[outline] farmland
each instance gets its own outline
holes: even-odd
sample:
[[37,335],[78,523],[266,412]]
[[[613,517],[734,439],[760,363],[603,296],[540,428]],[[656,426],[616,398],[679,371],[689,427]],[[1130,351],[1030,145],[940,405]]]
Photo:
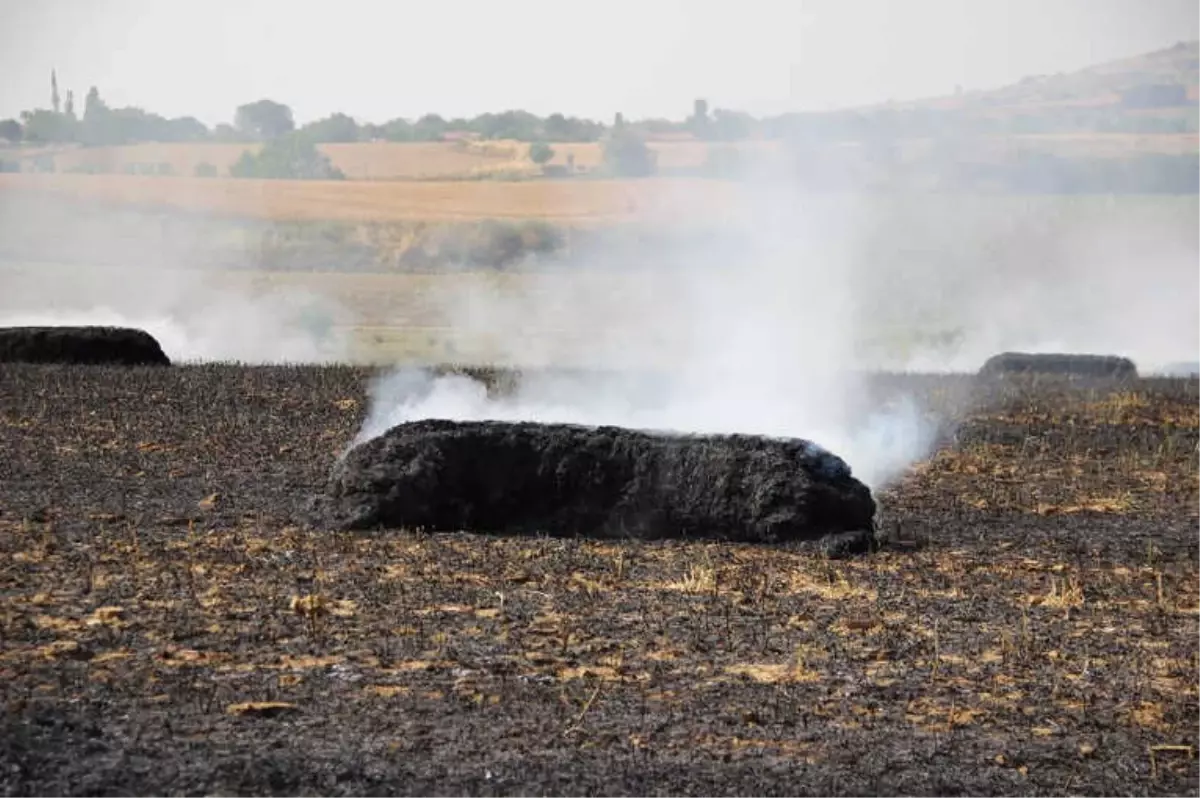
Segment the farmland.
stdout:
[[[0,325],[123,325],[155,337],[87,331],[69,340],[142,340],[157,366],[0,363],[0,794],[1196,794],[1200,787],[1200,376],[1172,377],[1198,361],[1197,43],[1093,67],[920,101],[759,117],[676,95],[661,119],[636,119],[602,106],[605,122],[517,110],[524,101],[585,108],[586,74],[571,74],[566,97],[546,95],[577,30],[534,43],[535,79],[508,80],[513,111],[470,109],[464,89],[411,93],[399,69],[357,69],[330,44],[318,68],[338,93],[322,102],[240,10],[225,45],[257,40],[237,97],[216,100],[220,60],[205,37],[205,103],[166,69],[153,81],[173,94],[159,109],[124,105],[149,100],[118,77],[136,42],[170,42],[143,24],[124,32],[132,47],[97,77],[49,65],[49,105],[0,122],[0,302]],[[395,423],[400,410],[421,417],[507,415],[809,436],[845,457],[879,508],[863,553],[793,544],[736,544],[719,534],[823,515],[816,493],[774,491],[813,473],[774,457],[775,470],[686,471],[646,456],[602,480],[629,437],[584,431],[490,452],[458,439],[474,471],[439,449],[354,472],[354,501],[437,505],[437,516],[400,507],[395,528],[348,532],[331,511],[331,473],[350,445]],[[570,536],[557,507],[540,526],[464,522],[454,506],[500,504],[505,518],[530,511],[531,484],[612,522],[597,506],[635,506],[667,540]],[[1119,379],[976,375],[985,358],[1008,349],[1127,355],[1141,374]],[[484,41],[510,48],[514,38],[478,24],[473,44],[461,29],[421,69],[459,72],[497,103],[501,73],[521,59],[479,57]],[[3,357],[28,357],[46,333],[13,330]],[[793,66],[789,105],[828,74]],[[764,461],[765,442],[741,439],[738,463]],[[712,540],[693,540],[697,517],[720,517]],[[653,45],[669,83],[684,67]],[[677,520],[683,492],[708,511]],[[527,39],[535,21],[502,8]],[[684,450],[719,462],[711,445]]]
[[[529,159],[529,143],[509,140],[448,142],[368,142],[320,144],[319,149],[352,181],[408,181],[538,177],[541,171]],[[44,147],[12,151],[23,162],[49,158],[58,173],[86,172],[115,175],[134,167],[165,167],[172,176],[191,177],[203,164],[214,167],[218,175],[227,176],[230,168],[243,153],[260,151],[262,144],[195,142],[191,143],[148,143],[103,147]],[[1177,156],[1196,153],[1198,138],[1196,133],[1073,133],[978,136],[968,146],[977,158],[993,160],[1021,151],[1066,157],[1119,158],[1142,154]],[[714,158],[735,152],[764,163],[781,163],[787,147],[778,140],[714,142],[686,141],[648,141],[660,172],[672,176],[702,169]],[[559,166],[573,165],[578,173],[596,172],[602,165],[603,151],[599,142],[571,143],[551,143],[554,155],[547,163]],[[899,143],[898,156],[903,162],[932,156],[945,143],[929,138],[912,138]]]
[[967,376],[878,375],[874,393],[911,392],[944,426],[943,444],[879,496],[884,548],[863,558],[830,562],[781,547],[496,538],[459,533],[351,535],[322,531],[307,506],[366,413],[368,370],[345,367],[180,366],[161,370],[0,365],[0,584],[6,596],[0,650],[6,707],[0,755],[7,790],[22,793],[593,793],[1094,793],[1181,794],[1197,790],[1197,453],[1200,389],[1196,380],[1145,380],[1114,386],[1041,379],[985,392]]
[[[368,142],[320,144],[319,149],[351,180],[438,180],[480,178],[495,175],[530,176],[538,171],[528,159],[529,143],[507,140],[471,142]],[[44,147],[13,151],[20,159],[51,158],[57,172],[89,172],[119,174],[132,165],[168,165],[171,174],[191,177],[202,163],[215,167],[219,175],[227,175],[230,167],[244,152],[259,152],[262,144],[195,142],[191,143],[149,143],[104,147]],[[714,150],[728,148],[769,153],[778,149],[779,142],[735,142],[723,144],[694,141],[670,142],[648,142],[655,155],[659,168],[668,172],[702,167]],[[554,157],[548,163],[558,165],[573,163],[578,170],[592,171],[601,165],[603,147],[597,142],[553,142]],[[1186,135],[1176,142],[1170,137],[1150,137],[1150,143],[1172,153],[1187,144]],[[1136,137],[1117,137],[1112,148],[1126,152],[1147,144]]]
[[[884,548],[862,559],[834,562],[783,547],[494,538],[464,532],[351,535],[326,530],[309,507],[366,414],[372,369],[342,365],[292,368],[186,364],[163,370],[0,365],[0,676],[6,688],[0,779],[10,792],[263,793],[797,793],[1109,793],[1174,794],[1197,790],[1197,482],[1198,382],[1148,379],[1118,387],[1033,380],[986,394],[967,376],[875,375],[878,395],[910,394],[942,424],[941,444],[879,495]],[[79,175],[7,175],[5,307],[67,307],[77,300],[132,311],[211,314],[236,337],[244,314],[267,316],[270,298],[298,291],[333,301],[352,346],[341,360],[501,362],[504,348],[570,361],[546,342],[643,358],[656,348],[638,319],[663,319],[680,274],[669,269],[407,272],[386,258],[350,262],[351,244],[396,255],[433,231],[464,239],[504,208],[503,224],[545,223],[601,236],[647,214],[648,201],[623,218],[622,195],[685,186],[697,203],[701,182],[273,184],[238,181]],[[1177,242],[1195,228],[1195,198],[951,198],[875,205],[877,229],[856,231],[869,297],[887,297],[910,335],[930,285],[952,286],[956,276],[1093,274],[1092,291],[1136,267],[1141,279],[1181,286]],[[1141,249],[1108,273],[1103,262],[1055,254],[1060,242],[1097,230],[1129,232]],[[511,320],[455,314],[455,297],[515,297]],[[562,325],[525,347],[512,332],[549,321]],[[241,268],[224,268],[224,246],[246,253]],[[395,218],[390,193],[419,197]],[[676,231],[696,254],[695,218]],[[584,224],[565,221],[573,197]],[[342,270],[305,270],[322,259]]]
[[[254,195],[243,195],[249,217],[189,211],[145,202],[95,202],[72,195],[75,184],[159,187],[170,178],[10,175],[0,178],[54,182],[61,191],[0,190],[0,312],[7,316],[54,312],[80,321],[98,309],[138,320],[224,318],[227,325],[255,330],[266,358],[271,341],[299,335],[301,326],[253,327],[246,302],[259,303],[255,315],[269,320],[279,302],[312,306],[313,322],[344,342],[342,358],[358,362],[520,359],[520,355],[572,361],[600,355],[668,363],[678,348],[698,326],[734,324],[758,312],[750,299],[724,313],[694,316],[685,291],[771,278],[800,293],[802,270],[830,268],[868,316],[846,329],[897,355],[924,337],[979,331],[1013,317],[1021,334],[1052,340],[1066,331],[1084,331],[1107,347],[1180,349],[1179,359],[1193,356],[1195,317],[1197,197],[1060,197],[951,196],[806,197],[763,214],[775,198],[712,182],[630,181],[563,183],[273,183],[270,189],[319,197],[323,190],[410,192],[413,197],[457,196],[457,207],[517,208],[503,197],[530,197],[528,207],[552,205],[551,198],[610,194],[609,209],[619,217],[618,196],[651,197],[676,185],[663,202],[689,197],[694,212],[686,219],[669,205],[655,218],[647,201],[624,222],[568,223],[536,217],[374,220],[352,217],[353,205],[329,205],[343,220],[269,218],[284,206],[263,207]],[[233,357],[231,350],[192,351],[172,357]],[[727,205],[725,214],[695,209],[715,196]],[[972,370],[996,350],[966,351]],[[179,179],[182,184],[238,186],[244,182]],[[782,320],[779,335],[791,335],[795,324]],[[1073,305],[1070,324],[1055,309]],[[1037,287],[1039,300],[1014,296]]]
[[732,184],[693,179],[508,182],[486,181],[440,181],[382,182],[241,180],[115,175],[56,175],[0,174],[0,193],[60,196],[87,203],[124,205],[251,218],[320,221],[441,221],[534,219],[563,224],[595,224],[628,221],[640,216],[685,219],[694,214],[718,216],[738,188]]

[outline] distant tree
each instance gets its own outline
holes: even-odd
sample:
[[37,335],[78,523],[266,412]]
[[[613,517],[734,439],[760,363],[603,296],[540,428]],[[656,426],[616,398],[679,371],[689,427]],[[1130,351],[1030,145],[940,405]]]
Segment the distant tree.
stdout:
[[721,109],[716,109],[708,128],[711,138],[722,141],[733,141],[746,139],[751,136],[756,125],[756,120],[750,115],[746,113]]
[[582,142],[597,141],[603,133],[603,125],[597,122],[570,117],[566,117],[560,113],[553,113],[545,119],[542,126],[544,138],[548,141],[555,142]]
[[76,127],[68,117],[61,113],[44,109],[37,109],[32,111],[25,111],[21,113],[24,139],[31,142],[48,143],[58,143],[71,141],[76,138]]
[[96,114],[105,108],[103,103],[99,96],[98,87],[92,86],[85,97],[85,106],[84,113],[85,119],[90,115]]
[[543,131],[547,139],[551,141],[570,141],[571,127],[566,117],[560,113],[553,113],[544,120],[543,127]]
[[203,122],[190,116],[167,119],[164,131],[168,141],[181,142],[203,141],[209,138],[210,132]]
[[199,121],[189,117],[172,120],[136,107],[109,108],[100,98],[94,87],[86,96],[84,118],[82,124],[82,140],[85,145],[100,146],[152,141],[160,142],[200,140],[207,137],[207,129]]
[[528,112],[519,110],[509,110],[497,114],[489,113],[481,114],[466,124],[466,128],[486,138],[493,139],[510,139],[522,141],[531,141],[543,135],[543,124],[537,116]]
[[112,128],[110,110],[100,97],[96,86],[91,86],[85,97],[84,115],[82,122],[82,140],[85,145],[99,145],[111,143],[115,136]]
[[382,127],[382,138],[392,142],[404,142],[413,141],[415,137],[414,127],[411,123],[404,119],[400,118],[396,118],[385,123]]
[[345,143],[358,141],[360,136],[359,126],[353,118],[341,113],[334,113],[328,117],[310,123],[300,128],[300,133],[316,143]]
[[448,132],[449,126],[444,118],[436,114],[425,114],[413,126],[413,140],[422,141],[438,141]]
[[218,176],[218,171],[216,166],[207,162],[200,162],[194,168],[194,175],[197,177],[209,178]]
[[373,141],[385,138],[385,126],[372,123],[366,123],[359,126],[358,131],[358,141]]
[[613,128],[616,130],[623,129],[625,122],[622,112],[617,112],[614,117]]
[[603,162],[606,169],[616,175],[630,177],[639,177],[652,175],[656,170],[656,158],[641,136],[622,126],[613,130],[611,135],[603,146]]
[[16,119],[5,119],[0,121],[0,138],[16,144],[21,141],[23,136],[22,126]]
[[75,114],[74,92],[69,89],[66,96],[65,110],[64,111],[65,115],[75,120],[76,112]]
[[54,113],[60,113],[60,98],[56,74],[56,70],[52,69],[51,82],[51,105]]
[[292,110],[287,106],[267,99],[257,101],[239,106],[236,110],[234,123],[236,128],[256,139],[264,140],[277,138],[290,133],[295,129],[295,125]]
[[695,99],[693,106],[693,110],[692,114],[687,121],[687,128],[695,135],[700,138],[705,138],[709,127],[710,122],[708,104],[706,100],[702,99]]
[[242,142],[246,140],[246,136],[242,134],[234,127],[227,123],[219,123],[214,129],[212,135],[213,140],[228,143]]
[[329,158],[319,151],[313,141],[302,135],[293,133],[267,141],[257,154],[246,151],[230,169],[230,176],[238,178],[320,180],[341,180],[346,177],[340,170],[333,166]]
[[531,144],[529,151],[529,157],[532,162],[538,165],[543,165],[552,160],[555,154],[554,150],[547,143],[538,141]]

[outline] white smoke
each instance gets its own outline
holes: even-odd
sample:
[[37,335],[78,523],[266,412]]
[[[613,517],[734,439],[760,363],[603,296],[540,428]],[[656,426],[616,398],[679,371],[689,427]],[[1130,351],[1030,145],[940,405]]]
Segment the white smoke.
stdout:
[[171,361],[218,361],[252,363],[325,363],[345,359],[350,349],[342,331],[351,315],[335,300],[308,289],[295,280],[281,280],[252,271],[256,255],[253,246],[232,247],[212,239],[229,238],[230,225],[209,224],[206,219],[40,195],[0,194],[0,326],[106,325],[142,328],[156,338]]
[[[870,276],[856,270],[854,203],[809,206],[801,195],[776,185],[753,185],[741,195],[737,214],[725,223],[736,246],[710,251],[699,245],[678,245],[670,265],[652,264],[632,281],[614,275],[605,251],[586,253],[556,273],[523,275],[524,292],[475,292],[445,299],[445,311],[455,327],[488,337],[495,360],[530,367],[568,363],[584,368],[572,374],[526,376],[513,396],[491,398],[482,384],[461,376],[437,377],[401,367],[372,385],[369,415],[355,443],[372,438],[401,422],[426,418],[559,422],[700,433],[743,433],[808,439],[846,459],[860,480],[880,489],[928,451],[936,427],[911,396],[863,411],[864,377],[855,358],[858,335],[873,310],[858,285]],[[640,380],[620,372],[631,367],[653,370],[654,378]]]
[[[975,373],[988,357],[1005,350],[1115,354],[1132,358],[1144,374],[1197,362],[1200,315],[1195,198],[945,197],[809,196],[771,180],[743,180],[739,194],[710,225],[724,235],[706,238],[676,222],[674,245],[654,250],[656,261],[630,269],[602,245],[579,251],[544,273],[519,276],[520,291],[480,280],[478,289],[443,298],[446,323],[487,344],[483,363],[649,369],[659,376],[647,383],[600,375],[526,379],[514,397],[489,399],[483,387],[461,377],[426,378],[403,369],[376,384],[360,442],[404,421],[426,418],[558,421],[692,432],[736,432],[807,438],[843,457],[863,481],[878,491],[928,454],[940,428],[917,394],[870,398],[864,370]],[[670,233],[672,221],[653,220]]]
[[227,294],[214,296],[203,302],[197,302],[193,313],[173,314],[158,310],[124,312],[102,305],[38,312],[0,311],[0,327],[40,326],[112,326],[142,329],[154,337],[172,362],[238,362],[247,364],[332,363],[342,361],[347,350],[344,340],[333,329],[320,310],[305,312],[304,308],[295,308],[282,301]]
[[490,397],[483,382],[458,374],[436,376],[421,368],[396,368],[373,383],[370,389],[371,410],[352,446],[378,436],[397,424],[423,419],[528,421],[621,426],[635,429],[698,433],[741,433],[806,438],[847,460],[857,478],[878,490],[929,449],[937,427],[910,397],[902,396],[851,425],[798,405],[790,412],[764,397],[756,400],[739,391],[723,391],[712,385],[689,395],[679,388],[641,384],[628,377],[547,378],[528,380],[512,397]]

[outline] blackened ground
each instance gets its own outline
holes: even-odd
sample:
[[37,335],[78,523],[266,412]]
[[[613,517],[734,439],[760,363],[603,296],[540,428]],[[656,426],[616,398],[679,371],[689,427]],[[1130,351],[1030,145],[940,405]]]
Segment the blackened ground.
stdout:
[[574,424],[426,419],[401,424],[355,447],[337,464],[330,486],[330,524],[343,529],[471,530],[481,532],[618,539],[717,539],[740,542],[810,541],[826,552],[849,547],[865,553],[874,543],[875,503],[867,486],[853,477],[845,461],[809,441],[745,435],[690,435],[654,433],[611,426],[589,427]]
[[68,326],[51,327],[0,327],[0,362],[21,363],[92,365],[170,365],[170,361],[155,338],[143,330],[132,328],[93,326],[72,327]]
[[878,499],[888,547],[864,558],[836,562],[784,547],[345,533],[306,528],[309,504],[363,419],[366,372],[348,368],[90,368],[0,365],[0,695],[0,789],[7,794],[249,793],[1166,794],[1197,792],[1197,380],[1142,380],[1109,387],[1072,382],[1007,380],[982,397],[967,377],[879,377],[877,393],[913,390],[929,408],[962,422],[945,428],[944,445]]

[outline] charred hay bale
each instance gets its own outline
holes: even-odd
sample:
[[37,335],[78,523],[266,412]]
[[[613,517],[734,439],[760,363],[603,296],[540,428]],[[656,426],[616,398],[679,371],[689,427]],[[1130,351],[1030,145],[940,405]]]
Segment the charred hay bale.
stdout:
[[0,362],[72,364],[147,365],[170,365],[170,361],[155,338],[143,330],[132,328],[90,326],[64,327],[14,327],[0,328]]
[[1118,356],[1085,354],[1004,352],[988,359],[981,368],[979,374],[985,377],[997,377],[1020,374],[1048,374],[1078,377],[1110,379],[1137,379],[1137,368],[1131,359]]
[[342,529],[399,528],[561,536],[722,539],[749,542],[817,541],[831,555],[867,550],[874,539],[875,503],[868,488],[854,477],[844,461],[809,441],[742,435],[694,435],[662,434],[619,428],[524,422],[424,420],[405,423],[350,450],[334,469],[327,497],[331,523]]

